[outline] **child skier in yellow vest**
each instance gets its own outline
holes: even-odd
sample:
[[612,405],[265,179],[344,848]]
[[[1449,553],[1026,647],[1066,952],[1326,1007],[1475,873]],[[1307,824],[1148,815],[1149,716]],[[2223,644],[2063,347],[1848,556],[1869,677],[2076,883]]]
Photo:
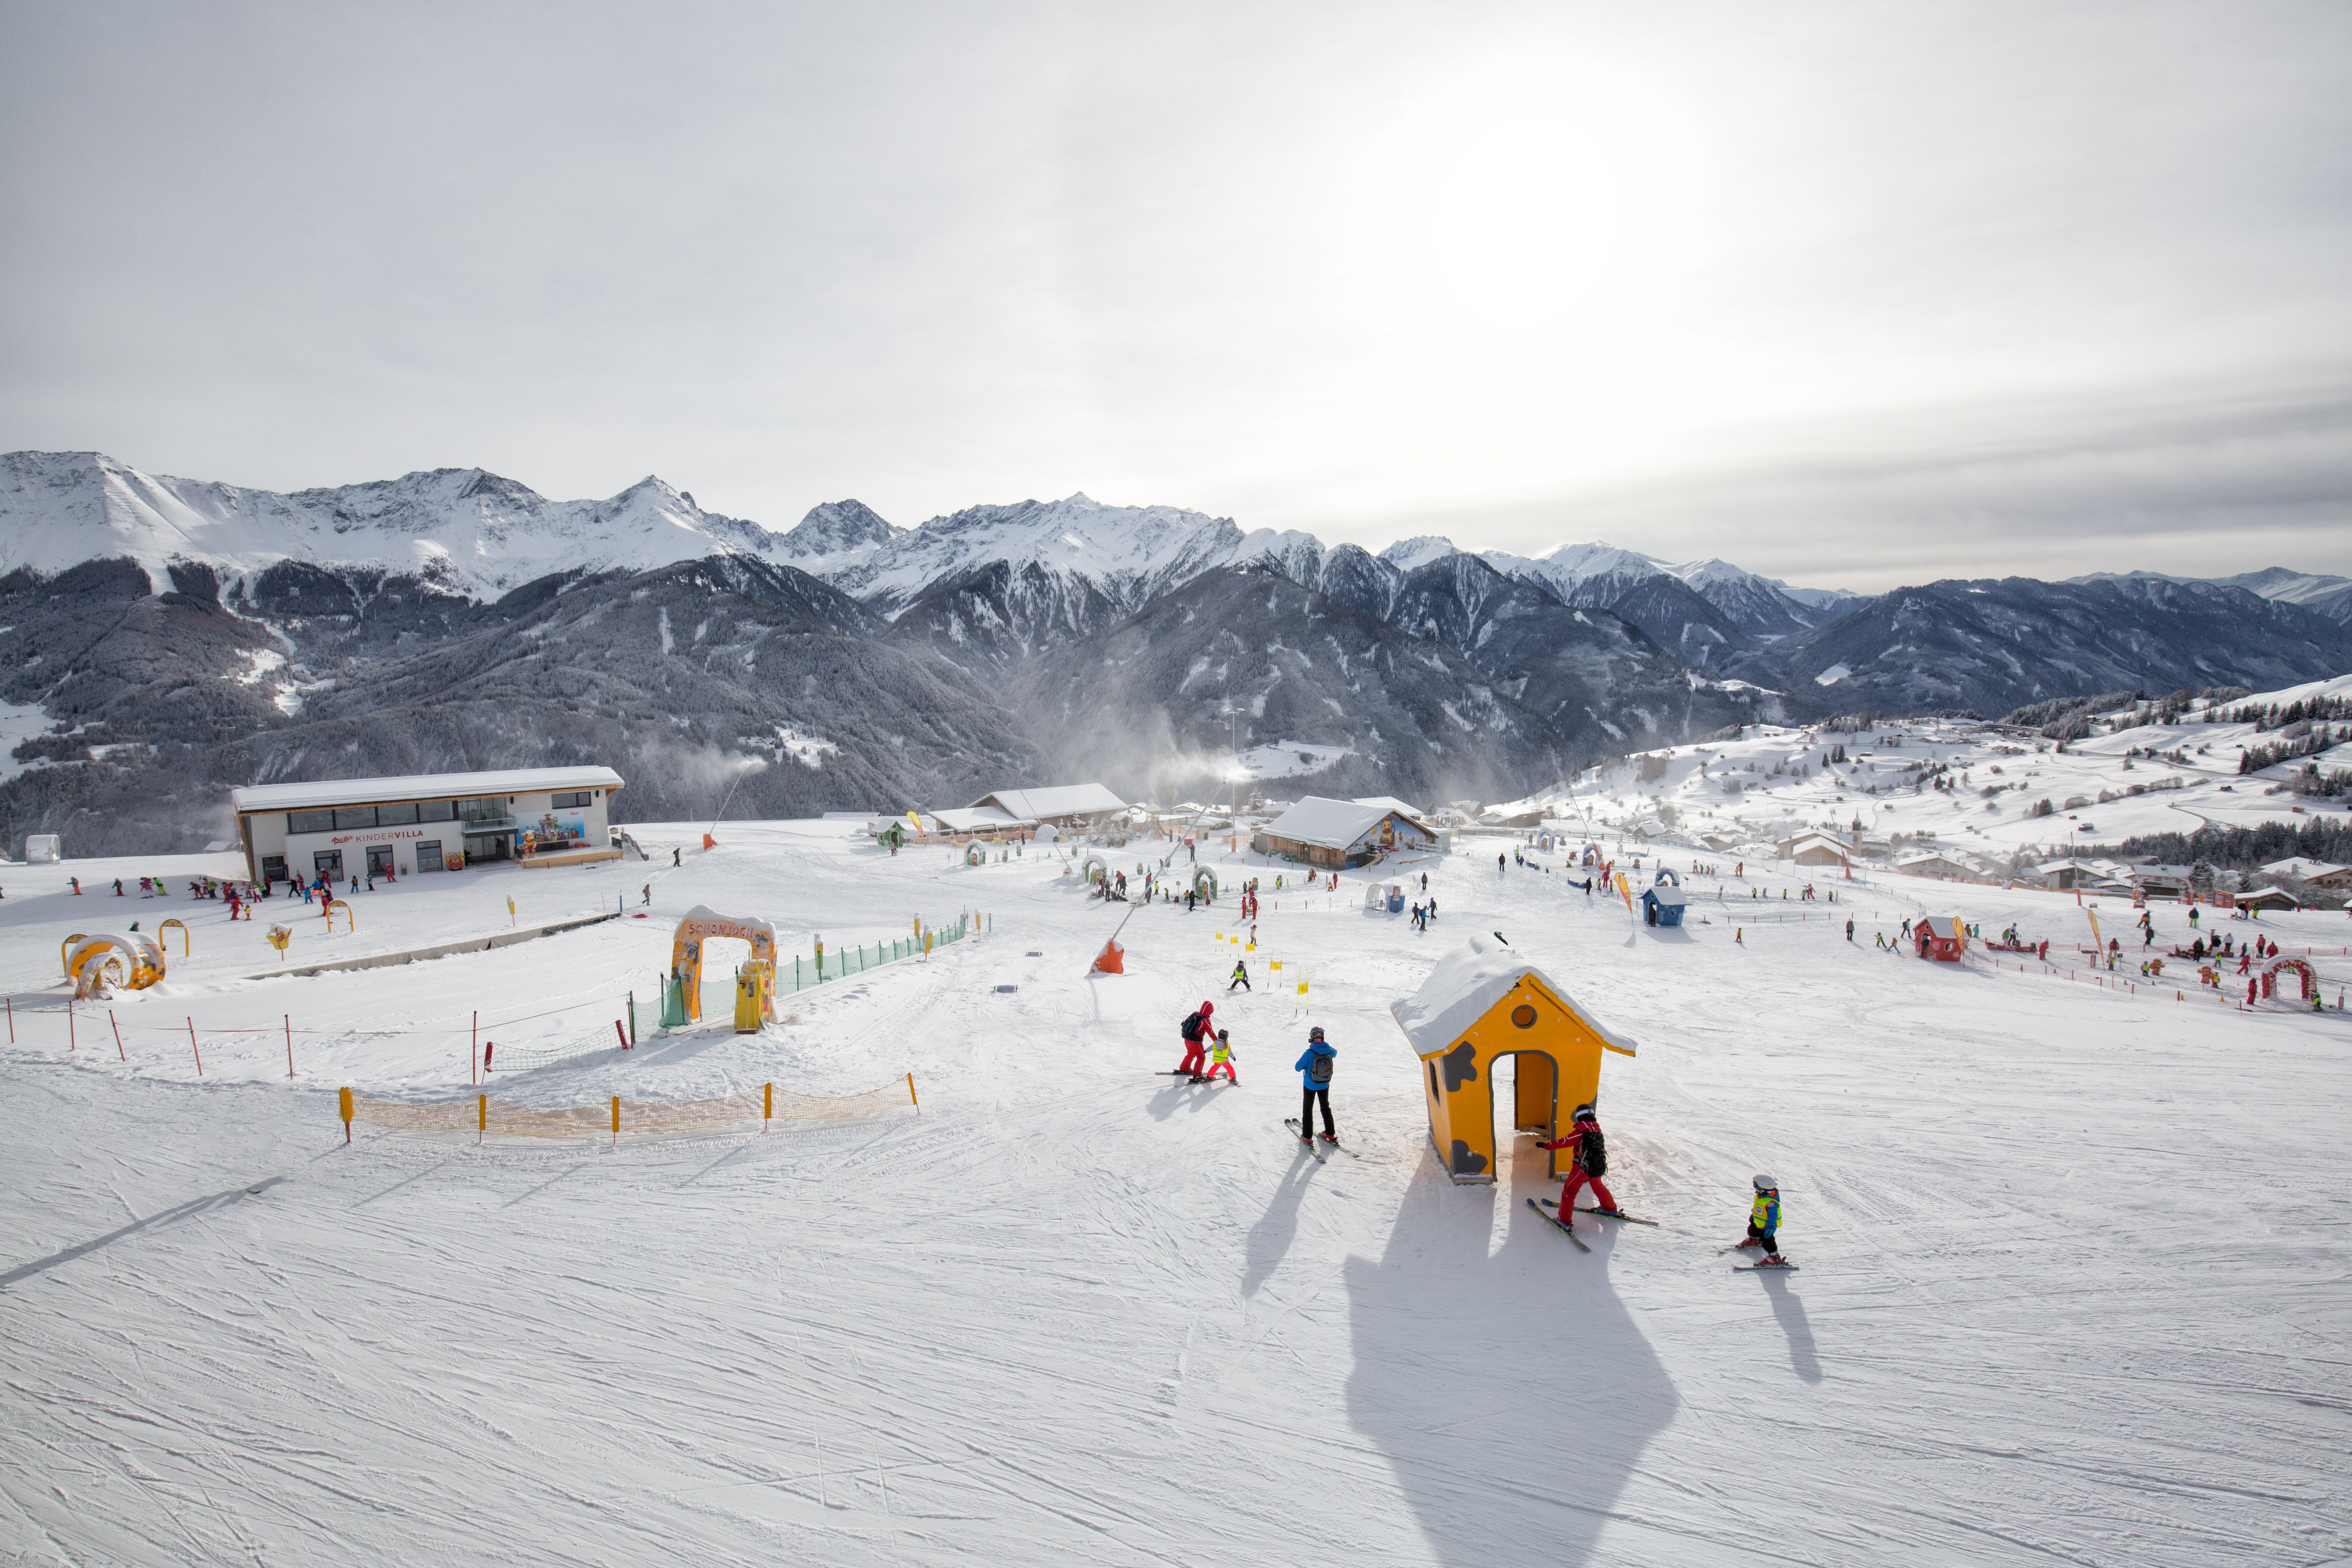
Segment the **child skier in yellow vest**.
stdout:
[[1223,1071],[1229,1081],[1238,1087],[1228,1031],[1221,1029],[1217,1032],[1210,1055],[1210,1064],[1202,1082],[1213,1079],[1220,1070]]

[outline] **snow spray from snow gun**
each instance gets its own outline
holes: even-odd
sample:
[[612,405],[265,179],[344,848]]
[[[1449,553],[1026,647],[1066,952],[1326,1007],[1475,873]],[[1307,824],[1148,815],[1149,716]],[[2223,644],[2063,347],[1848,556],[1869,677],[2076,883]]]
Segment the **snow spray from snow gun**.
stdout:
[[743,779],[759,771],[763,771],[766,765],[764,760],[757,758],[744,758],[740,760],[735,779],[714,817],[710,827],[703,836],[703,849],[709,850],[716,847],[715,828]]

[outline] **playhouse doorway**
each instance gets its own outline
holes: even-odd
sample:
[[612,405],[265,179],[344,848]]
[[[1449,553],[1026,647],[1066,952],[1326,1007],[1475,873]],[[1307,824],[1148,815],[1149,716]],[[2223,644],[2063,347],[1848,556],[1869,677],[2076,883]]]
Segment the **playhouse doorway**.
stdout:
[[[1559,1108],[1558,1101],[1559,1067],[1556,1059],[1549,1051],[1525,1050],[1498,1055],[1490,1061],[1492,1100],[1498,1117],[1507,1115],[1512,1132],[1531,1134],[1547,1141],[1558,1135]],[[1538,1173],[1532,1169],[1518,1169],[1517,1161],[1531,1153],[1545,1159],[1542,1173],[1549,1179],[1560,1177],[1559,1163],[1565,1152],[1537,1151],[1513,1138],[1496,1138],[1495,1148],[1512,1151],[1515,1177]]]

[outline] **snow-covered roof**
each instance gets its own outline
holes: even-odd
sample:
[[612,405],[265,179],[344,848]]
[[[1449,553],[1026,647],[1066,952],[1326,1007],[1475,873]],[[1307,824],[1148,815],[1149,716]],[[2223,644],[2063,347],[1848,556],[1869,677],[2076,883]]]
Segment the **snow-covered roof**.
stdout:
[[600,765],[291,783],[242,786],[230,791],[233,809],[245,813],[561,791],[622,788],[624,781],[615,771]]
[[1656,883],[1643,890],[1643,898],[1652,900],[1663,906],[1684,906],[1688,902],[1687,896],[1679,886],[1672,883]]
[[1444,955],[1415,994],[1393,1002],[1390,1009],[1419,1056],[1449,1048],[1524,977],[1531,976],[1565,1003],[1607,1043],[1631,1055],[1635,1044],[1610,1029],[1552,979],[1498,940],[1474,936],[1467,944]]
[[1917,924],[1925,927],[1936,937],[1944,940],[1959,940],[1962,934],[1958,921],[1952,917],[1934,916],[1924,916]]
[[1418,821],[1423,819],[1425,814],[1420,809],[1394,797],[1385,796],[1358,797],[1352,803],[1357,805],[1378,807],[1393,811]]
[[[1403,815],[1397,807],[1306,796],[1265,826],[1264,832],[1271,837],[1326,847],[1345,848],[1360,842],[1391,815]],[[1408,826],[1421,826],[1407,816]]]
[[1899,868],[1934,863],[1952,866],[1958,868],[1967,869],[1965,863],[1937,851],[1920,851],[1903,856],[1894,863]]
[[1116,813],[1127,810],[1127,803],[1097,782],[1079,784],[1000,790],[971,803],[972,810],[994,805],[1013,816],[1040,821],[1060,817]]
[[2264,865],[2261,869],[2267,875],[2309,879],[2347,870],[2344,866],[2302,858],[2291,858]]
[[956,832],[988,831],[1036,825],[1034,818],[1016,817],[1005,811],[992,807],[934,810],[931,815],[947,830]]

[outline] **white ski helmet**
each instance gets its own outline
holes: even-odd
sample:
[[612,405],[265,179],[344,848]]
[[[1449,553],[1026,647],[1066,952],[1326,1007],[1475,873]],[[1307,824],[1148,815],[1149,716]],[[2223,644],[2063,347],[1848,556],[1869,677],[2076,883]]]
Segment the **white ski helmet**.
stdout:
[[1777,1182],[1770,1175],[1759,1173],[1753,1176],[1752,1181],[1754,1188],[1758,1193],[1771,1193],[1777,1191]]

